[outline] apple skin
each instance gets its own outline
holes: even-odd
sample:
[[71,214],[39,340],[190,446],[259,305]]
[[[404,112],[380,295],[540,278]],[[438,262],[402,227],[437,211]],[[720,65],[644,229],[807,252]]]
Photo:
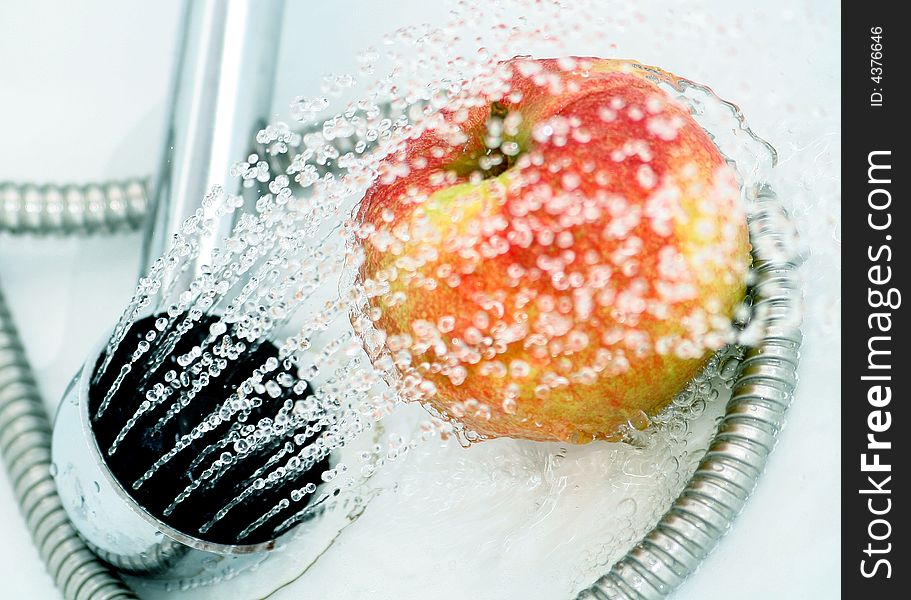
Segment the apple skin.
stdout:
[[[464,427],[471,439],[509,437],[582,443],[598,439],[617,440],[625,424],[641,428],[695,376],[715,350],[732,339],[731,316],[743,298],[750,257],[747,225],[734,173],[705,131],[649,77],[674,81],[669,75],[633,62],[592,58],[544,59],[515,58],[497,66],[505,89],[441,111],[438,125],[421,131],[381,164],[378,180],[366,193],[358,213],[365,258],[359,275],[367,290],[372,317],[399,372],[399,388],[408,399],[421,401],[435,413]],[[492,113],[512,123],[500,141],[514,143],[499,169],[484,169],[488,123]]]

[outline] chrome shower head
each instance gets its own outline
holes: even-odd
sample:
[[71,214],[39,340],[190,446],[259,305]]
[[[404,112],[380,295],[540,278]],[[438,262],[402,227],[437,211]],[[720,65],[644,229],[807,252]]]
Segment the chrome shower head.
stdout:
[[[163,251],[180,224],[199,210],[199,201],[213,184],[223,182],[233,160],[249,151],[255,133],[268,120],[274,85],[275,67],[284,0],[203,0],[187,2],[161,167],[153,185],[153,201],[143,253],[142,273]],[[92,382],[104,355],[105,344],[97,345],[73,380],[58,411],[53,436],[54,475],[64,507],[78,531],[99,556],[122,571],[184,581],[227,574],[249,564],[276,545],[271,536],[254,536],[242,544],[225,526],[205,537],[192,529],[185,515],[166,516],[163,495],[180,493],[159,482],[135,491],[130,468],[159,448],[149,432],[125,441],[116,454],[106,451],[129,418],[121,412],[125,406],[137,407],[127,392],[135,393],[139,386],[124,388],[107,417],[96,419],[104,394],[101,386],[111,384],[110,379]],[[211,248],[201,248],[192,265],[179,275],[192,278],[211,258]],[[156,431],[158,437],[179,435],[180,419],[173,419],[173,427]],[[176,486],[180,475],[175,464],[165,479]],[[262,345],[256,352],[276,354],[275,347]],[[136,328],[148,324],[141,319],[132,325]],[[227,232],[234,223],[226,222]]]

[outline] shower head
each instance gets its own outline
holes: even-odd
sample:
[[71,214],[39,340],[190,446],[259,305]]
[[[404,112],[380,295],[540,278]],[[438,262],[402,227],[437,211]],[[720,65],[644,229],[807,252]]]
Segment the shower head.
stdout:
[[[215,288],[231,278],[232,304],[201,309],[204,293],[178,310],[162,301],[156,308],[131,303],[121,321],[90,354],[66,393],[55,422],[52,450],[56,483],[66,511],[84,539],[98,555],[121,571],[183,586],[221,578],[258,563],[292,527],[322,512],[339,490],[326,483],[336,475],[329,455],[347,418],[334,409],[332,393],[316,402],[308,380],[296,377],[294,361],[266,335],[251,335],[249,324],[237,316],[250,292],[243,291],[258,269],[220,261],[232,253],[217,244],[235,234],[241,214],[256,214],[255,201],[264,191],[244,185],[241,178],[224,183],[237,157],[256,153],[284,172],[283,160],[252,144],[270,111],[283,1],[218,0],[188,3],[164,158],[153,186],[153,202],[144,249],[139,296],[180,296],[204,280]],[[192,250],[174,252],[174,239],[188,220],[206,224],[206,235],[190,235]],[[244,201],[226,214],[203,199],[218,184],[226,197]],[[312,264],[317,280],[328,260],[322,238],[313,247]],[[323,358],[346,347],[351,335],[321,347]],[[335,141],[340,152],[347,151],[344,138]]]
[[[135,393],[140,386],[128,378],[111,411],[99,410],[111,379],[94,380],[105,356],[105,343],[95,347],[73,380],[58,410],[53,437],[54,474],[65,509],[79,532],[99,556],[122,571],[184,581],[202,577],[223,576],[257,560],[275,545],[275,538],[259,534],[241,542],[238,531],[222,526],[203,536],[178,510],[168,511],[164,496],[179,496],[177,467],[193,470],[178,461],[167,467],[163,484],[158,480],[132,490],[133,468],[163,446],[165,436],[179,436],[187,415],[174,419],[151,436],[126,437],[113,454],[109,448],[130,419],[123,407],[137,407],[127,392]],[[284,1],[205,0],[187,3],[161,166],[153,185],[153,203],[143,253],[142,272],[146,272],[151,261],[163,254],[171,236],[185,219],[199,213],[199,200],[214,183],[223,181],[235,158],[249,152],[255,132],[266,123],[271,106],[278,44]],[[211,259],[212,247],[201,247],[191,263],[174,277],[193,278]],[[159,315],[135,320],[127,336],[143,335]],[[248,355],[249,360],[278,353],[272,344],[264,344]],[[211,489],[193,498],[194,502],[216,502]],[[184,342],[203,336],[209,322],[203,322]],[[211,239],[217,240],[234,225],[226,220]],[[239,483],[230,477],[220,479],[226,493]],[[211,409],[217,400],[199,404],[200,409]],[[205,468],[205,461],[198,457],[192,468]],[[242,188],[226,190],[241,195]]]

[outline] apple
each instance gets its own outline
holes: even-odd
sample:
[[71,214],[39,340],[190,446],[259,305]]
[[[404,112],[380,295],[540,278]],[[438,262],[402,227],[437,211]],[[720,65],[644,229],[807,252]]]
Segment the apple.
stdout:
[[400,391],[460,426],[473,441],[502,436],[576,443],[619,438],[626,425],[641,428],[693,378],[716,350],[732,339],[731,317],[743,298],[750,257],[747,224],[734,171],[688,110],[657,84],[674,79],[659,70],[628,61],[589,58],[535,59],[519,57],[499,64],[490,78],[470,83],[380,164],[378,177],[361,202],[357,216],[365,256],[359,275],[368,296],[368,314],[388,361],[393,361]]

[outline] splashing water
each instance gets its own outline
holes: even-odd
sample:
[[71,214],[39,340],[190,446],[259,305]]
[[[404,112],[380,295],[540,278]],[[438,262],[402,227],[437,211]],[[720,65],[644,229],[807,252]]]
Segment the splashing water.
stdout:
[[[495,439],[462,450],[461,446],[492,436],[476,431],[499,416],[521,413],[528,397],[508,390],[530,367],[521,360],[495,361],[496,355],[528,342],[544,347],[554,361],[586,348],[574,326],[586,321],[585,294],[552,295],[547,330],[506,332],[501,351],[483,355],[484,337],[497,326],[499,283],[481,300],[483,310],[434,318],[421,336],[425,318],[406,321],[414,336],[391,330],[385,316],[410,303],[432,303],[437,290],[471,285],[471,272],[453,272],[426,243],[401,251],[418,231],[378,226],[397,217],[380,209],[374,220],[357,218],[365,193],[379,185],[394,186],[428,165],[400,158],[423,136],[436,136],[437,146],[420,147],[419,160],[466,146],[459,127],[480,107],[494,107],[485,122],[480,153],[467,165],[435,170],[436,185],[480,185],[535,157],[530,145],[594,144],[592,130],[565,116],[532,127],[507,107],[523,100],[501,63],[517,55],[568,56],[580,45],[612,54],[610,28],[628,26],[623,14],[587,19],[595,9],[583,2],[568,13],[560,4],[515,1],[486,6],[459,1],[444,27],[403,27],[358,56],[359,73],[326,77],[320,97],[299,97],[290,109],[301,130],[274,123],[255,136],[259,149],[231,169],[259,198],[255,213],[235,214],[242,201],[213,188],[199,211],[176,232],[170,250],[154,263],[116,327],[96,373],[92,412],[100,443],[122,483],[165,520],[202,539],[241,544],[271,539],[304,522],[283,553],[259,568],[291,561],[322,525],[318,515],[335,514],[342,527],[367,511],[381,514],[402,533],[459,513],[475,530],[448,532],[478,540],[488,554],[504,553],[517,564],[536,559],[530,549],[549,544],[572,564],[553,566],[566,592],[581,588],[621,555],[663,512],[696,466],[718,419],[742,349],[762,335],[763,321],[745,303],[736,313],[737,327],[687,309],[692,335],[671,350],[689,358],[722,349],[668,404],[652,400],[648,410],[624,414],[625,426],[593,436],[627,441],[583,446]],[[773,175],[775,151],[750,131],[736,106],[721,101],[707,88],[650,67],[624,62],[621,72],[637,72],[661,93],[636,106],[613,97],[600,98],[594,112],[602,122],[641,121],[644,135],[620,142],[606,161],[636,165],[636,183],[652,197],[681,190],[657,176],[649,157],[678,136],[677,106],[707,130],[737,178],[733,189],[717,184],[716,199],[733,194],[745,220],[760,210],[753,201]],[[592,217],[626,243],[612,267],[624,283],[603,303],[636,305],[644,299],[633,261],[643,242],[629,235],[630,206],[620,203],[614,214]],[[570,223],[547,231],[542,246],[560,248],[562,254],[538,253],[553,290],[590,290],[602,257],[593,254],[580,283],[574,280]],[[548,96],[563,94],[569,74],[591,69],[591,62],[563,59],[550,72],[536,71],[535,61],[518,62],[517,70]],[[221,242],[213,259],[185,290],[173,286],[215,228],[215,218],[235,220],[232,235]],[[629,355],[613,352],[594,374],[547,372],[533,386],[582,388],[603,375],[622,373]],[[559,199],[611,188],[592,171],[557,170],[550,192]],[[388,272],[369,271],[370,254],[396,257],[398,272],[417,271],[408,261],[432,262],[436,277],[406,289]],[[509,252],[516,239],[458,235],[453,239],[476,266]],[[468,396],[453,402],[445,394],[481,376],[499,379],[497,402]],[[660,353],[660,340],[645,338],[634,321],[602,344],[646,345],[646,353]],[[673,203],[656,201],[648,225],[657,232],[673,220]],[[795,256],[801,249],[795,235],[774,247],[754,249],[766,256]],[[678,257],[668,256],[653,286],[676,284]],[[359,555],[343,535],[321,563]],[[463,353],[445,365],[415,363],[430,349],[448,359],[461,342]],[[403,567],[381,555],[373,558],[404,579]],[[454,222],[454,218],[423,233],[431,241]],[[404,187],[414,206],[430,196]],[[405,403],[416,399],[434,409],[433,416]],[[732,247],[717,244],[708,251],[725,258]],[[429,375],[442,368],[451,388]],[[355,89],[364,94],[332,112]],[[511,274],[517,282],[536,276],[525,271]],[[708,207],[708,239],[717,239]],[[562,346],[574,339],[582,345],[571,352]],[[494,26],[475,30],[474,17]],[[575,542],[576,531],[594,530]]]

